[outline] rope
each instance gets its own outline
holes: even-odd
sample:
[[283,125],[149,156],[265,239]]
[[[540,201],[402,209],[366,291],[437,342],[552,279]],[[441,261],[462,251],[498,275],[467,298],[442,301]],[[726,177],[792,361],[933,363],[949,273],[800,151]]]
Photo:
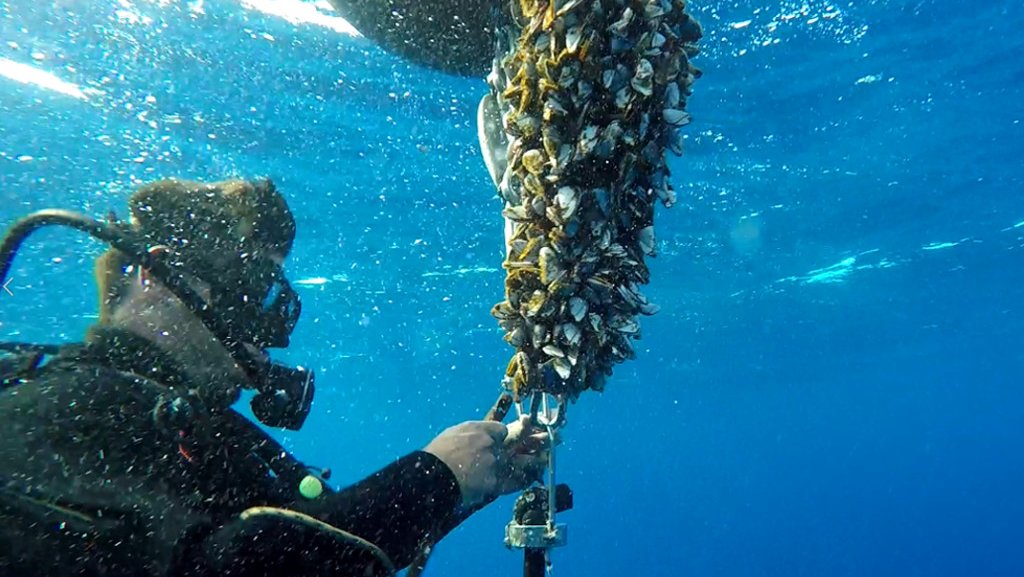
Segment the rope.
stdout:
[[247,509],[241,513],[240,518],[244,520],[263,516],[281,518],[298,523],[329,534],[341,541],[363,549],[374,555],[387,571],[388,575],[393,575],[397,574],[397,569],[385,552],[372,542],[308,515],[293,510],[266,506],[260,506]]
[[481,106],[480,118],[491,124],[478,130],[503,205],[506,224],[505,299],[491,310],[515,351],[506,371],[506,385],[517,401],[538,391],[574,400],[585,390],[602,390],[615,364],[635,356],[632,342],[640,336],[638,317],[658,311],[639,291],[650,279],[645,259],[655,255],[654,208],[658,202],[668,207],[675,203],[665,152],[683,153],[679,128],[690,122],[685,103],[700,72],[689,63],[702,32],[681,0],[511,0],[514,43],[498,35],[493,69],[487,80],[492,90]]

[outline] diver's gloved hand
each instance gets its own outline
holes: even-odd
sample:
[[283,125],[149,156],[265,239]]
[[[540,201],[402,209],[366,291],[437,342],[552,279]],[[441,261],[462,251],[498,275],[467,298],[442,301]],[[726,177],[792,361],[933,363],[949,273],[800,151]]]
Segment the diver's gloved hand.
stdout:
[[523,489],[536,479],[543,470],[546,459],[545,449],[548,443],[546,433],[530,430],[520,421],[508,427],[498,422],[488,421],[470,421],[448,428],[423,449],[443,461],[454,474],[459,485],[465,506],[474,507],[500,495]]

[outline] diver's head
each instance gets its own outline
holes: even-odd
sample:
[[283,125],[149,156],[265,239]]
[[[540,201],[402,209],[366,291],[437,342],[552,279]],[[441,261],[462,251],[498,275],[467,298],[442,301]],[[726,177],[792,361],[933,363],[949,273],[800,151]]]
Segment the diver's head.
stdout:
[[[130,198],[131,228],[143,238],[152,251],[160,251],[162,260],[187,279],[216,315],[224,320],[232,339],[260,350],[287,346],[300,312],[299,299],[284,277],[282,264],[291,249],[295,233],[295,221],[284,199],[269,180],[254,181],[238,180],[204,183],[181,180],[163,180],[141,186]],[[163,296],[157,286],[151,291],[141,290],[144,271],[135,270],[128,256],[112,248],[97,260],[96,271],[100,294],[100,324],[117,324],[121,312],[145,299],[149,291],[151,301]]]
[[293,368],[271,361],[265,349],[287,346],[300,313],[300,300],[283,275],[282,263],[292,248],[296,226],[289,208],[270,181],[232,180],[208,184],[181,180],[163,180],[140,187],[129,199],[131,218],[128,223],[102,223],[88,217],[59,209],[40,210],[16,222],[0,240],[0,281],[6,277],[15,254],[27,236],[45,225],[63,225],[82,231],[114,247],[97,259],[96,270],[100,299],[100,322],[147,338],[176,359],[195,386],[210,408],[226,408],[237,400],[240,388],[255,390],[251,403],[254,415],[265,425],[299,430],[309,414],[315,390],[313,371],[299,366]]

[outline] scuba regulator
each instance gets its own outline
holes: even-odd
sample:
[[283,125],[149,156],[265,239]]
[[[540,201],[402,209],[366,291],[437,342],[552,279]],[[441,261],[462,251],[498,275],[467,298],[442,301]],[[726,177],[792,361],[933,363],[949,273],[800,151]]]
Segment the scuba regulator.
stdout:
[[113,222],[106,223],[66,210],[50,209],[36,212],[15,222],[0,243],[0,284],[4,283],[20,246],[30,234],[43,227],[51,225],[65,226],[84,232],[121,252],[136,266],[140,267],[174,294],[216,337],[246,374],[256,393],[251,402],[254,416],[267,426],[299,430],[310,412],[315,390],[313,371],[301,367],[289,367],[270,360],[262,349],[286,346],[301,312],[300,299],[285,278],[281,266],[264,258],[243,259],[246,268],[256,273],[244,282],[212,284],[209,303],[190,286],[189,278],[198,278],[174,263],[168,255],[152,252],[144,237],[128,225]]

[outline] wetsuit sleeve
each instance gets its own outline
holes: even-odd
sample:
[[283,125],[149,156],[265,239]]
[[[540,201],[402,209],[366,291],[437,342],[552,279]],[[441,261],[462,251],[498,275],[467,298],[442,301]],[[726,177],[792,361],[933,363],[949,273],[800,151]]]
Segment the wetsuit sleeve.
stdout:
[[454,475],[446,465],[430,453],[418,451],[406,456],[352,486],[337,493],[326,495],[300,510],[372,542],[383,550],[397,567],[404,567],[411,563],[419,545],[427,536],[436,541],[456,526],[460,515],[461,493]]
[[[412,562],[419,546],[426,538],[436,541],[461,522],[461,494],[454,476],[445,464],[429,453],[417,450],[342,491],[326,493],[315,500],[288,500],[275,506],[285,509],[259,514],[244,513],[207,536],[198,550],[188,554],[184,569],[197,562],[203,571],[193,569],[179,573],[183,575],[230,575],[234,577],[265,577],[283,575],[329,577],[388,575],[388,568],[371,549],[339,535],[335,528],[371,543],[382,551],[394,569],[401,569]],[[304,521],[291,515],[290,510],[307,516]]]

